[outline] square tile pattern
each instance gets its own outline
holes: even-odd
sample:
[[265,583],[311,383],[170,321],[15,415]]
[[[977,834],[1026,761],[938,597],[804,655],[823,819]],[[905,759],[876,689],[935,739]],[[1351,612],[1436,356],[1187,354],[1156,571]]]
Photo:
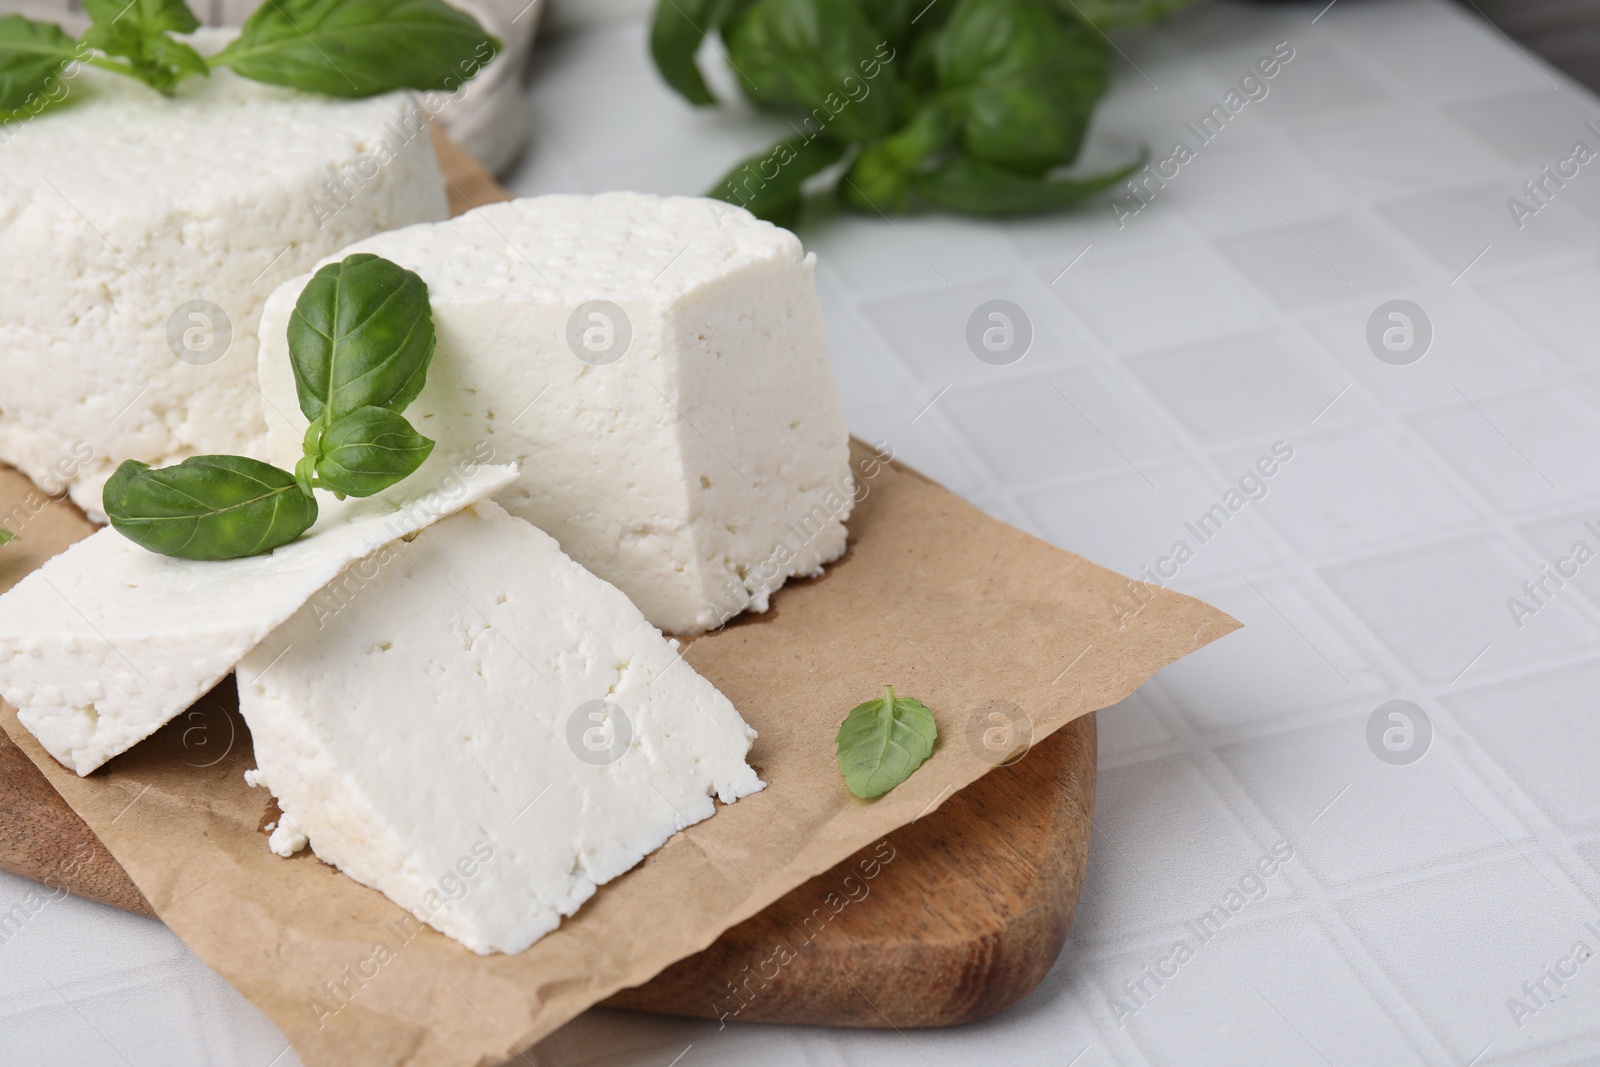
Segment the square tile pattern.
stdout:
[[[934,214],[890,220],[831,212],[806,225],[850,425],[990,511],[1099,562],[1208,598],[1248,626],[1164,672],[1101,720],[1101,775],[1089,872],[1070,943],[1040,988],[1004,1016],[948,1032],[766,1028],[588,1012],[534,1051],[539,1065],[876,1064],[1525,1064],[1600,1063],[1600,358],[1600,161],[1547,181],[1578,140],[1600,150],[1600,101],[1446,0],[1267,4],[1213,0],[1153,29],[1120,36],[1112,89],[1091,130],[1084,167],[1115,166],[1148,145],[1158,160],[1182,140],[1195,151],[1174,177],[1064,215],[989,223]],[[53,901],[0,946],[0,1062],[294,1063],[274,1029],[157,928],[88,904]],[[645,26],[630,21],[542,42],[529,92],[536,143],[510,184],[517,193],[698,190],[787,130],[750,110],[696,111],[670,95],[648,69]],[[1273,49],[1293,51],[1260,95],[1203,139],[1190,129]],[[980,360],[968,327],[996,299],[1029,343]],[[0,911],[26,902],[29,884],[0,876]]]

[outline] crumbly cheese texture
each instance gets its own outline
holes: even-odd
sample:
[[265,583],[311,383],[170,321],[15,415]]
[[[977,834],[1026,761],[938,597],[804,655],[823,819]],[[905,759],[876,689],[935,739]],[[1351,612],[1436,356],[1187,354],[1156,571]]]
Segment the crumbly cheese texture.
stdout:
[[755,735],[724,695],[696,672],[623,594],[564,555],[550,537],[491,502],[484,501],[393,547],[393,556],[335,624],[323,627],[308,605],[238,664],[240,708],[251,732],[258,769],[248,780],[269,787],[284,813],[271,847],[282,853],[304,834],[317,856],[479,953],[521,952],[577,910],[604,883],[630,869],[675,833],[714,814],[714,797],[728,804],[763,787],[745,759]]
[[[84,776],[144,739],[213,688],[246,653],[327,586],[350,564],[448,514],[505,488],[516,476],[515,469],[435,456],[412,478],[376,497],[337,503],[324,495],[319,521],[305,536],[266,555],[226,561],[185,561],[148,552],[108,527],[57,555],[0,598],[0,696],[17,708],[19,720],[57,760]],[[319,618],[338,613],[339,602],[322,602]]]
[[[794,235],[719,201],[610,192],[599,196],[547,196],[488,206],[443,224],[415,226],[366,240],[344,250],[378,253],[419,273],[428,283],[439,339],[435,368],[421,397],[405,413],[421,431],[457,448],[487,438],[502,458],[520,463],[524,477],[496,501],[555,537],[566,553],[629,595],[653,624],[670,633],[691,634],[714,628],[742,610],[766,611],[769,596],[791,576],[813,576],[845,550],[845,521],[853,501],[847,433],[827,355],[823,321],[813,282],[814,261]],[[298,410],[284,336],[303,278],[279,288],[264,310],[261,370],[273,454],[282,463],[298,455],[306,423]]]
[[[420,114],[408,92],[346,102],[252,82],[224,70],[185,81],[169,99],[128,78],[88,68],[66,81],[69,104],[0,129],[0,455],[51,493],[69,490],[75,502],[101,520],[103,483],[125,458],[163,466],[197,454],[265,455],[265,421],[256,382],[257,334],[262,304],[277,286],[348,243],[383,230],[447,217],[443,180]],[[229,35],[207,31],[192,39],[203,53],[218,50]],[[226,316],[226,332],[217,314],[194,301],[208,301]]]

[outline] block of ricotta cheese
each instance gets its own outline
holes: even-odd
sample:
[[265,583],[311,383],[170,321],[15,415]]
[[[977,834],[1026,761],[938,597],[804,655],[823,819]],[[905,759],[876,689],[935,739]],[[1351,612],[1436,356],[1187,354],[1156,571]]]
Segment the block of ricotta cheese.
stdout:
[[[418,272],[428,284],[439,338],[437,369],[406,415],[421,431],[458,450],[488,438],[500,456],[519,463],[524,475],[496,501],[555,537],[566,553],[629,595],[653,624],[670,633],[691,634],[717,627],[741,610],[765,611],[769,596],[791,576],[813,576],[845,550],[845,520],[853,502],[846,432],[813,280],[814,261],[794,235],[720,201],[611,192],[596,196],[546,196],[487,206],[443,224],[414,226],[357,243],[344,251],[374,252]],[[300,415],[286,348],[285,329],[305,278],[275,291],[263,314],[261,369],[273,455],[280,464],[298,457],[306,422]]]
[[[195,454],[264,454],[265,425],[256,380],[257,332],[262,304],[279,283],[354,240],[393,228],[447,217],[442,178],[423,119],[407,92],[348,102],[251,82],[224,70],[185,81],[169,99],[130,79],[85,67],[65,82],[69,104],[0,129],[0,462],[12,463],[52,495],[63,490],[98,520],[104,483],[123,459],[139,459],[159,468]],[[206,30],[193,39],[202,53],[220,49],[228,34]]]
[[630,869],[677,831],[712,816],[715,798],[728,804],[763,787],[745,759],[755,735],[723,694],[696,672],[623,594],[564,555],[548,535],[486,500],[394,546],[394,556],[334,623],[324,626],[310,606],[300,611],[238,664],[240,709],[251,731],[258,768],[247,780],[271,789],[285,815],[270,844],[286,853],[307,839],[317,856],[479,953],[522,951],[573,913],[604,883]]
[[[226,561],[184,561],[148,552],[108,527],[78,542],[0,596],[0,696],[17,708],[19,720],[57,760],[84,776],[144,739],[216,686],[254,646],[315,597],[351,563],[509,485],[517,475],[513,466],[489,466],[436,454],[414,476],[376,497],[338,502],[322,496],[320,520],[305,536],[266,555]],[[337,614],[353,596],[318,599],[319,618]]]

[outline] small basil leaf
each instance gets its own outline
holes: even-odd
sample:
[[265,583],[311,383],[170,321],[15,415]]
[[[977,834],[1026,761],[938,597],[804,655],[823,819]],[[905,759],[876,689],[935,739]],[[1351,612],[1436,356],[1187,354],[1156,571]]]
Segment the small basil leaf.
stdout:
[[0,122],[29,107],[32,101],[43,99],[69,63],[79,56],[79,44],[56,25],[32,20],[19,15],[0,16]]
[[4,528],[0,526],[0,547],[15,540],[15,535]]
[[223,560],[263,554],[297,538],[316,521],[318,510],[315,499],[303,492],[292,474],[260,461],[234,456],[200,456],[160,470],[134,460],[125,461],[106,484],[102,504],[112,526],[129,539],[154,553],[194,560]]
[[792,229],[797,221],[802,202],[802,188],[805,180],[842,159],[845,145],[819,138],[796,137],[779,142],[766,151],[742,161],[709,191],[707,195],[745,208],[758,217]]
[[717,101],[706,85],[695,58],[706,36],[719,29],[735,8],[734,0],[660,0],[653,20],[650,42],[651,53],[658,70],[667,84],[691,103],[700,106],[713,104]]
[[913,178],[914,190],[930,204],[971,215],[998,217],[1036,214],[1059,210],[1114,187],[1144,166],[1147,156],[1143,153],[1137,161],[1116,171],[1085,179],[1055,179],[1014,172],[990,163],[960,156],[936,170]]
[[305,494],[311,497],[315,487],[315,471],[318,455],[308,450],[297,463],[294,473],[295,480]]
[[[183,0],[83,0],[83,10],[93,22],[91,30],[119,41],[144,39],[168,32],[187,34],[197,29],[201,23]],[[115,55],[129,55],[129,52],[111,52]]]
[[487,34],[472,16],[439,0],[273,0],[258,7],[242,27],[239,36],[211,60],[213,65],[228,66],[238,74],[257,81],[346,98],[364,97],[398,89],[454,91],[500,51],[501,43]]
[[159,91],[168,92],[186,76],[209,74],[209,67],[194,49],[169,37],[169,33],[190,33],[201,24],[183,0],[84,0],[84,10],[94,22],[84,36],[85,43],[110,55],[127,57],[134,75]]
[[852,0],[756,0],[729,22],[724,35],[730,61],[747,96],[760,107],[804,111],[801,122],[808,137],[823,134],[834,140],[867,140],[887,135],[902,123],[911,101],[891,63],[895,54]]
[[205,58],[188,44],[163,36],[155,44],[152,50],[152,61],[159,66],[176,73],[178,80],[190,75],[209,76],[210,67]]
[[362,252],[320,269],[302,291],[288,325],[287,336],[301,410],[310,421],[328,424],[357,409],[370,406],[400,411],[416,399],[425,383],[436,340],[426,285],[418,275],[380,257]]
[[417,433],[403,416],[383,408],[366,407],[345,415],[333,422],[321,438],[315,463],[319,484],[341,496],[369,497],[397,483],[417,470],[435,447],[433,441]]
[[868,799],[882,795],[907,779],[931,754],[939,732],[930,710],[918,700],[896,696],[891,686],[886,686],[884,696],[859,705],[848,714],[836,737],[840,770],[850,791],[857,797]]

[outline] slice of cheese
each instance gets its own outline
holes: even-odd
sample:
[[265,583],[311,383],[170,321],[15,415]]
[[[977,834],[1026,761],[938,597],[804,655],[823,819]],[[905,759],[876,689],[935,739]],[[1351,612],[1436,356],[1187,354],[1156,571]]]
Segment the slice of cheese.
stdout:
[[[51,494],[68,490],[76,503],[99,520],[103,484],[123,459],[139,459],[159,468],[195,454],[264,454],[265,422],[256,383],[257,327],[264,300],[280,283],[351,241],[389,229],[447,217],[444,184],[422,116],[409,93],[340,101],[249,81],[223,69],[184,82],[170,99],[127,77],[77,67],[62,83],[67,105],[0,127],[0,455]],[[208,30],[193,39],[202,52],[215,52],[230,35]]]
[[56,759],[83,776],[143,740],[210,690],[260,641],[316,596],[319,618],[343,611],[360,587],[324,590],[351,562],[503,488],[515,479],[516,469],[436,454],[412,477],[375,498],[337,502],[322,496],[319,522],[305,536],[266,555],[226,561],[190,561],[152,554],[111,529],[103,529],[59,554],[0,598],[0,696],[17,708],[19,720]]
[[324,626],[308,605],[238,664],[239,704],[252,736],[258,768],[247,780],[270,787],[284,813],[272,847],[288,852],[304,834],[318,856],[479,953],[520,952],[572,914],[604,883],[628,870],[677,831],[713,815],[713,796],[727,803],[763,788],[745,759],[754,736],[725,696],[694,671],[624,595],[564,555],[550,537],[489,501],[456,514],[394,549],[391,559],[333,625]]
[[[769,596],[791,576],[811,576],[845,550],[845,520],[853,503],[847,439],[813,280],[814,261],[794,235],[719,201],[612,193],[595,196],[549,196],[488,206],[446,223],[409,227],[347,248],[383,255],[419,273],[427,281],[439,333],[438,370],[406,416],[443,446],[461,448],[487,437],[501,456],[520,463],[524,476],[496,502],[554,536],[566,553],[629,595],[653,624],[670,633],[691,634],[714,628],[742,610],[765,611]],[[297,406],[284,333],[304,278],[280,287],[264,310],[261,370],[273,454],[281,464],[298,456],[306,423]]]

